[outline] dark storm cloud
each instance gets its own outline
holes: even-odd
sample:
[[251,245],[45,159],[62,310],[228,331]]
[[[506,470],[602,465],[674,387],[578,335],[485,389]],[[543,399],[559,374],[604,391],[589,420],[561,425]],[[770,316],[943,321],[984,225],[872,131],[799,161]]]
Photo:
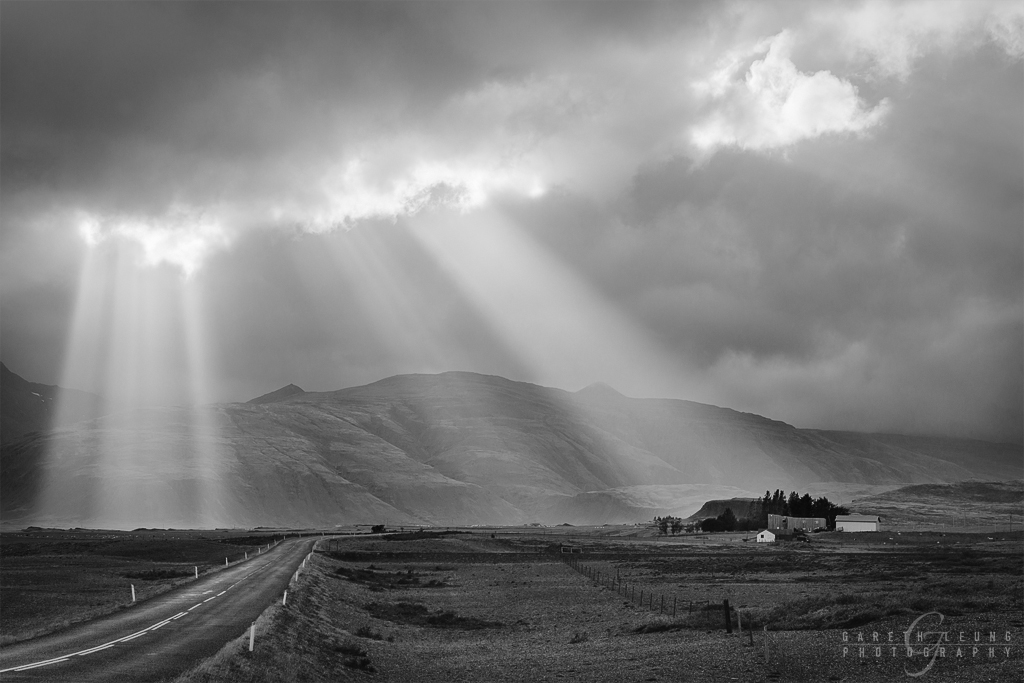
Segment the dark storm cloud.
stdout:
[[473,302],[403,230],[428,200],[471,212],[490,201],[575,275],[678,359],[691,373],[673,394],[752,410],[807,426],[949,432],[1021,440],[1022,244],[1021,46],[1013,41],[1014,14],[1000,4],[956,3],[938,18],[921,3],[805,6],[795,4],[346,2],[342,3],[6,3],[0,25],[0,142],[4,355],[34,369],[30,380],[58,382],[61,346],[83,250],[78,234],[138,242],[148,262],[181,265],[204,292],[220,372],[218,398],[243,399],[289,382],[323,390],[399,372],[471,369],[557,384],[561,377],[535,377]]

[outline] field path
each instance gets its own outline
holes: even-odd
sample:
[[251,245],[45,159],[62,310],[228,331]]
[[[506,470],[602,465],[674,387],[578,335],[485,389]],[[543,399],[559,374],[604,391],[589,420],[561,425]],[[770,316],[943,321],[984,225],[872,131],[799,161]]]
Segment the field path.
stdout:
[[120,612],[74,626],[64,631],[4,647],[0,652],[0,681],[61,681],[74,682],[99,681],[159,681],[174,677],[217,651],[226,643],[242,634],[267,606],[280,599],[292,576],[317,539],[287,539],[265,553]]

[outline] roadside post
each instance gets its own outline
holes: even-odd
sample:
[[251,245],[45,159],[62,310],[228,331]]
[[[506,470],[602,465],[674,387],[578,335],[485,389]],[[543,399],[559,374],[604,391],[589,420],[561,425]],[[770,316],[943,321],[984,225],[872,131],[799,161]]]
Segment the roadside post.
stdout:
[[198,572],[198,568],[196,565],[194,568],[195,576],[195,578],[198,579],[199,577]]
[[282,602],[282,606],[285,606],[287,602],[287,590],[285,590],[283,594]]
[[724,599],[723,602],[723,607],[725,619],[725,623],[727,635],[732,633],[730,613],[730,609],[728,599]]
[[134,584],[131,584],[131,588],[132,602],[136,602],[136,593]]
[[249,646],[249,650],[251,653],[254,649],[255,624],[255,621],[251,623],[250,630]]

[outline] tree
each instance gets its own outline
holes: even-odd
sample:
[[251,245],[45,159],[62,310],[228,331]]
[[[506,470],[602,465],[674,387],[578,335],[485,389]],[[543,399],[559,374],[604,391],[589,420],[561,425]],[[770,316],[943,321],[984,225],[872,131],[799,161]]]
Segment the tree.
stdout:
[[665,517],[666,518],[657,518],[658,526],[660,533],[664,535],[668,533],[669,522],[669,518]]
[[377,534],[380,533],[384,533],[386,529],[385,525],[380,524],[378,525],[373,525],[371,528],[371,533]]
[[718,518],[722,525],[724,531],[733,531],[736,527],[737,519],[731,508],[727,507],[723,513]]
[[681,518],[676,517],[672,519],[671,526],[671,531],[673,535],[677,534],[681,532],[683,528],[683,522]]

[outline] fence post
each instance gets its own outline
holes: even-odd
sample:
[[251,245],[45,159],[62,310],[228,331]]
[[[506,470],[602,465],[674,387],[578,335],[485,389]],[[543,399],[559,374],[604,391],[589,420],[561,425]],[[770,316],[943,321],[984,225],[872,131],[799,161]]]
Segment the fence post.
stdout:
[[199,577],[198,572],[198,568],[196,565],[194,568],[195,574],[195,578],[198,579]]
[[723,607],[725,619],[726,631],[728,635],[732,633],[729,603],[726,598],[723,602]]
[[737,611],[738,631],[741,635],[742,631],[742,619],[741,612],[738,608]]
[[229,558],[225,557],[225,566],[228,566],[228,559]]
[[764,627],[764,645],[765,663],[768,664],[769,662],[769,646],[768,639],[769,637],[767,631],[767,624]]
[[672,615],[674,619],[676,617],[677,601],[677,596],[673,596],[673,602]]
[[660,603],[660,612],[658,613],[663,614],[664,612],[664,595],[661,595]]
[[132,602],[136,602],[136,594],[134,584],[131,584],[131,588]]

